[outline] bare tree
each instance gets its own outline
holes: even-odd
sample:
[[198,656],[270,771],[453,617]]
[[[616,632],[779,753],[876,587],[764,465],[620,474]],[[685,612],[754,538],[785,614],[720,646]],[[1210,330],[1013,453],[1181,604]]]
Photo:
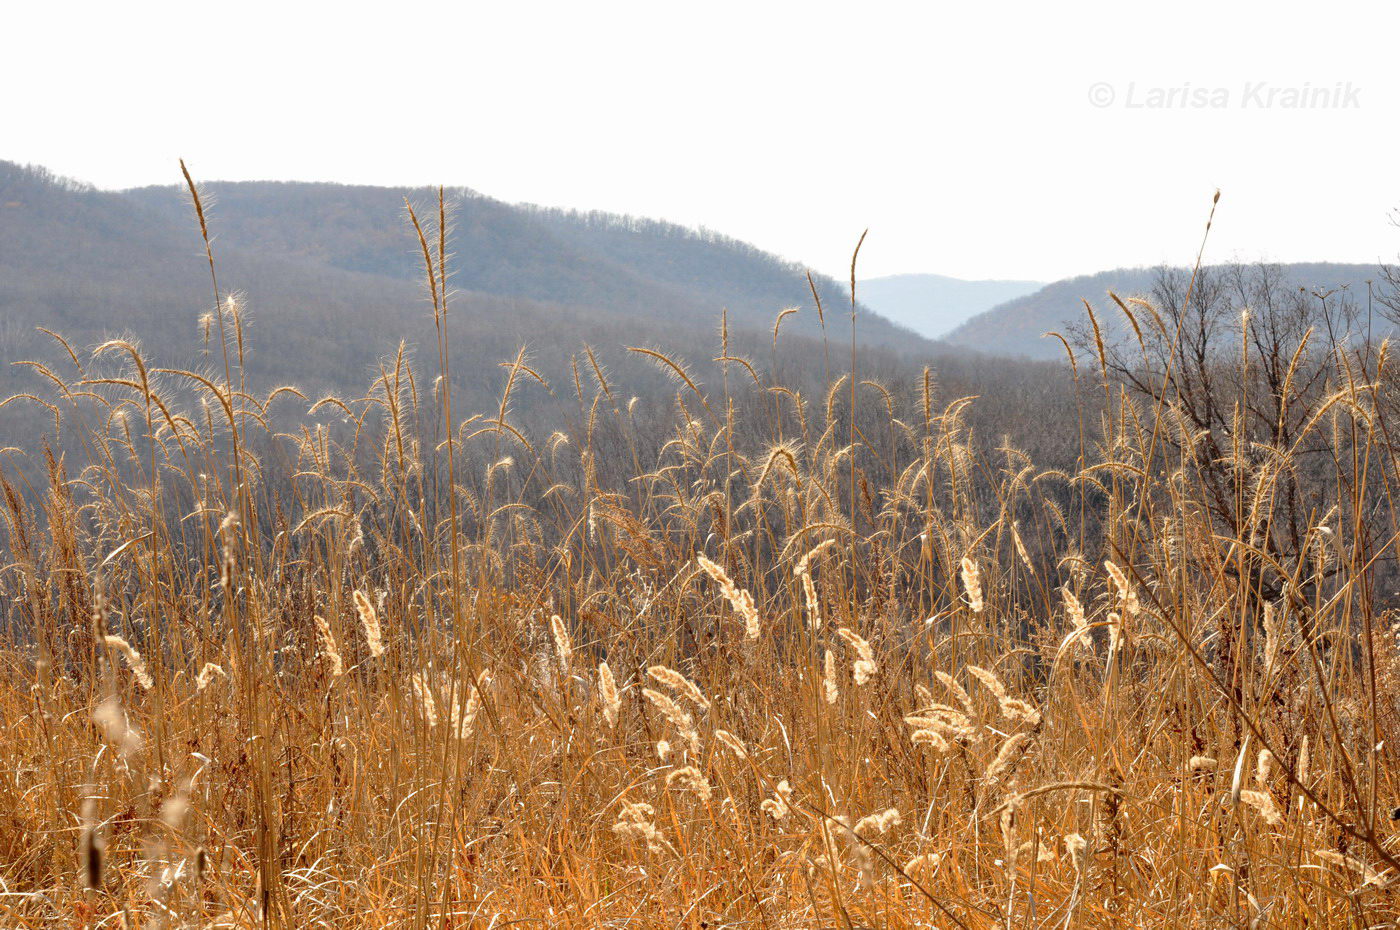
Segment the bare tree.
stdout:
[[1159,438],[1200,480],[1216,528],[1257,547],[1255,555],[1238,557],[1235,569],[1258,598],[1303,597],[1337,570],[1320,563],[1316,549],[1317,530],[1347,504],[1349,481],[1364,480],[1364,471],[1346,467],[1356,436],[1320,428],[1320,411],[1339,402],[1338,390],[1372,383],[1373,365],[1364,330],[1359,332],[1357,304],[1348,290],[1315,291],[1290,283],[1278,265],[1235,265],[1191,271],[1174,268],[1159,269],[1150,299],[1114,299],[1128,326],[1109,329],[1091,315],[1092,327],[1077,330],[1078,342],[1101,355],[1104,375],[1153,407]]

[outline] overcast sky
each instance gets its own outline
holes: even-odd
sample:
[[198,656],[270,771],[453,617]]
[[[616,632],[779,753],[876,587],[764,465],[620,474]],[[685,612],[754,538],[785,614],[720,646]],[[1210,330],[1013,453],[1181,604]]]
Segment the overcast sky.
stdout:
[[1224,191],[1208,258],[1377,261],[1400,253],[1398,145],[1400,6],[1393,4],[999,4],[529,3],[127,2],[17,3],[6,6],[0,68],[0,158],[40,164],[106,188],[176,182],[180,155],[202,179],[288,179],[462,185],[502,199],[634,213],[710,227],[839,275],[861,230],[869,226],[861,276],[906,272],[1048,279],[1113,267],[1193,259],[1213,191]]

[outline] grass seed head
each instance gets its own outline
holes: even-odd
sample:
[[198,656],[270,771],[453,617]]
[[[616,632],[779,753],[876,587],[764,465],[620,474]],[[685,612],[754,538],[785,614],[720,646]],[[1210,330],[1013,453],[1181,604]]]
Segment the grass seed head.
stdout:
[[708,711],[711,705],[710,701],[696,685],[680,673],[666,666],[657,665],[648,668],[648,675],[654,680],[696,704],[703,711]]
[[371,656],[377,658],[384,655],[385,649],[378,612],[364,591],[358,589],[354,592],[353,599],[363,629],[367,646]]
[[969,609],[974,613],[978,614],[982,613],[985,607],[981,582],[980,570],[975,562],[965,556],[961,563],[961,580],[966,593]]
[[613,673],[607,662],[603,661],[599,666],[598,672],[599,686],[599,693],[605,720],[610,728],[614,728],[618,720],[621,702]]
[[858,686],[866,684],[878,671],[878,666],[870,643],[858,634],[846,627],[842,627],[837,630],[838,634],[856,654],[852,667],[854,680]]
[[133,675],[144,690],[151,690],[154,686],[154,681],[141,654],[124,639],[114,635],[107,635],[105,639],[106,645],[114,649],[123,656]]
[[315,615],[314,620],[317,630],[320,650],[328,665],[333,678],[338,678],[344,674],[344,664],[333,633],[328,622],[321,615]]

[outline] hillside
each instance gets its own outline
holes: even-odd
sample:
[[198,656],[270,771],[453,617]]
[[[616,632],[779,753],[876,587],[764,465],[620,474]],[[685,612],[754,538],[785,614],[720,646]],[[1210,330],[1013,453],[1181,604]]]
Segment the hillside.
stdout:
[[[638,326],[704,320],[712,330],[727,307],[732,326],[768,331],[780,309],[813,307],[804,268],[745,243],[707,231],[697,231],[664,222],[604,213],[581,213],[505,203],[463,188],[450,190],[453,282],[457,288],[477,293],[629,315]],[[211,198],[222,244],[392,279],[417,281],[423,272],[405,216],[404,198],[422,206],[436,200],[435,190],[280,182],[212,182],[201,186]],[[122,195],[175,225],[189,225],[189,208],[183,187],[171,186],[135,189]],[[908,346],[910,333],[861,308],[862,334],[867,345]],[[849,306],[846,290],[831,278],[816,276],[817,289],[825,306]],[[784,322],[786,333],[819,333],[814,311]]]
[[1034,292],[1044,286],[1044,282],[1009,280],[966,280],[935,274],[899,274],[868,279],[858,282],[857,292],[861,302],[889,320],[930,338],[940,338],[975,315],[1014,299]]
[[[1032,358],[1049,359],[1064,357],[1059,342],[1043,337],[1047,331],[1064,331],[1066,327],[1085,319],[1084,300],[1097,308],[1108,303],[1110,291],[1124,298],[1131,296],[1150,297],[1158,270],[1151,268],[1122,268],[1095,274],[1060,280],[976,315],[944,336],[945,342],[995,354],[1021,355]],[[1379,267],[1372,265],[1329,263],[1296,263],[1281,266],[1285,280],[1292,286],[1322,289],[1346,288],[1364,306],[1368,280],[1379,279]],[[1120,314],[1104,314],[1102,320],[1111,327],[1126,326]],[[1226,266],[1211,266],[1206,273],[1223,271]]]
[[[571,359],[585,344],[595,346],[603,363],[636,374],[638,388],[665,386],[655,367],[623,351],[630,345],[663,346],[705,376],[717,354],[719,314],[729,309],[734,350],[767,355],[772,321],[785,306],[803,308],[782,325],[788,351],[812,356],[804,341],[820,334],[804,270],[737,241],[658,222],[512,206],[463,190],[453,191],[452,255],[454,368],[463,403],[479,408],[498,393],[502,376],[498,363],[527,344],[538,369],[561,387],[572,379]],[[249,318],[249,375],[261,391],[290,381],[310,394],[362,391],[383,359],[405,339],[411,351],[435,342],[414,237],[405,219],[404,196],[426,205],[436,192],[323,184],[213,183],[206,187],[221,285],[240,293]],[[216,362],[198,322],[214,303],[197,227],[185,194],[175,186],[110,193],[33,168],[0,162],[0,397],[36,387],[37,375],[12,363],[28,359],[70,365],[65,353],[36,327],[45,326],[66,336],[80,353],[116,336],[142,337],[154,364],[182,367]],[[922,360],[939,348],[861,308],[859,326],[862,344]],[[818,291],[844,324],[850,303],[836,282],[818,277]],[[0,446],[16,429],[18,405],[0,413]]]

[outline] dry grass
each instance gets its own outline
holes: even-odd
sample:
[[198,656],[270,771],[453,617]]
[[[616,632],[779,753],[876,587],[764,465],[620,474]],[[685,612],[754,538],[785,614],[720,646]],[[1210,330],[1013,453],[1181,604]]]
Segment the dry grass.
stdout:
[[[730,392],[706,394],[676,362],[678,423],[653,462],[600,370],[592,394],[576,379],[584,426],[569,435],[532,440],[511,423],[510,393],[545,380],[516,358],[499,409],[463,422],[451,413],[444,211],[417,229],[440,338],[437,373],[392,360],[366,397],[320,399],[317,417],[276,419],[241,379],[242,322],[216,288],[220,373],[148,370],[137,346],[113,342],[51,377],[52,405],[87,450],[81,466],[49,460],[43,481],[9,469],[3,595],[8,626],[0,663],[0,925],[7,927],[503,927],[514,923],[577,927],[1395,927],[1400,845],[1389,813],[1397,798],[1397,638],[1369,579],[1378,554],[1364,545],[1391,489],[1319,516],[1297,561],[1217,532],[1193,461],[1157,440],[1171,411],[1140,410],[1105,380],[1099,425],[1075,475],[1041,473],[1009,452],[1003,465],[980,454],[952,402],[939,414],[928,378],[905,423],[886,394],[874,419],[857,424],[848,399],[877,388],[845,373],[822,399],[785,395],[753,368],[735,374],[778,400],[765,437],[737,434]],[[1393,468],[1363,382],[1322,403],[1312,430],[1355,430],[1376,474]],[[637,463],[627,487],[600,487],[594,466],[603,455]],[[1271,459],[1239,497],[1254,510],[1287,466]],[[1287,580],[1279,598],[1261,596],[1261,564]],[[608,418],[621,443],[595,442]]]

